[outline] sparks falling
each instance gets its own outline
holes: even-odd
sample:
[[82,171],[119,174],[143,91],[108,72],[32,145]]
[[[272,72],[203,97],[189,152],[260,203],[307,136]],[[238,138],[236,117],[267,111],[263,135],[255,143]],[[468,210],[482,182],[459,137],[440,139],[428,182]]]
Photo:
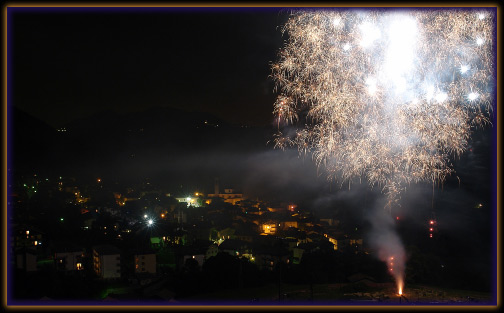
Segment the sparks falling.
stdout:
[[[290,36],[280,53],[279,61],[271,67],[279,94],[273,111],[278,120],[279,130],[275,141],[277,149],[296,145],[301,153],[311,152],[317,166],[324,166],[329,179],[350,184],[353,178],[365,178],[371,186],[379,186],[387,196],[389,210],[408,184],[425,181],[434,183],[443,181],[454,171],[449,158],[458,157],[466,150],[472,129],[489,123],[492,107],[494,71],[493,57],[494,15],[492,11],[444,10],[381,11],[345,10],[323,11],[319,10],[294,12],[282,30]],[[303,125],[294,132],[289,131],[288,123]]]

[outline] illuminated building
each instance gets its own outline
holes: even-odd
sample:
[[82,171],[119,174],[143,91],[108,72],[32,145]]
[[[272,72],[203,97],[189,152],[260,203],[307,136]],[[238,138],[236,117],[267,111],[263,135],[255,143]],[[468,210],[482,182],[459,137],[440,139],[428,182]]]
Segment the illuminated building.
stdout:
[[120,250],[116,247],[109,245],[102,245],[93,247],[93,267],[94,271],[100,278],[105,279],[111,279],[120,278],[121,276]]
[[277,227],[279,227],[278,223],[273,221],[269,221],[267,222],[262,224],[261,227],[261,231],[262,231],[261,235],[266,235],[275,234],[277,231]]
[[298,221],[293,219],[290,219],[288,220],[283,221],[279,224],[281,224],[281,229],[286,230],[290,228],[291,227],[298,228]]
[[225,252],[233,256],[241,257],[244,254],[250,254],[250,243],[237,239],[225,239],[219,246],[219,251]]
[[221,193],[219,187],[219,183],[218,178],[216,178],[215,183],[214,193],[212,194],[208,194],[208,198],[209,198],[206,203],[209,204],[210,201],[211,203],[211,198],[220,198],[224,200],[222,201],[236,205],[238,201],[239,202],[244,200],[243,194],[241,193],[235,193],[234,189],[229,188],[225,189],[224,188],[224,193]]
[[146,252],[142,253],[138,252],[134,255],[135,269],[135,273],[148,273],[155,274],[156,272],[156,265],[157,267],[156,258],[156,254],[153,252]]
[[44,233],[37,228],[32,226],[24,225],[17,225],[15,228],[15,235],[14,237],[13,248],[28,247],[37,247],[41,245],[45,241],[43,237],[44,237]]
[[65,271],[84,270],[84,256],[85,258],[84,249],[75,247],[73,248],[62,248],[57,250],[54,255],[54,259],[55,265],[57,270],[61,271]]

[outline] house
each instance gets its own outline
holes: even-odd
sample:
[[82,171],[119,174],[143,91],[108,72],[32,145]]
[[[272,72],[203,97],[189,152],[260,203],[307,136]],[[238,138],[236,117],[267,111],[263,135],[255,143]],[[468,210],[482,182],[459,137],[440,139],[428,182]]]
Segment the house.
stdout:
[[150,238],[150,243],[152,248],[159,248],[164,247],[168,245],[185,245],[188,240],[188,232],[180,228],[175,229],[167,230],[153,232],[153,234]]
[[213,244],[209,246],[205,254],[205,260],[208,260],[210,257],[215,256],[216,256],[219,251],[218,245],[217,244]]
[[298,227],[298,221],[292,218],[281,222],[281,229],[283,230],[287,230],[291,227],[296,228]]
[[312,242],[308,242],[310,243],[304,243],[300,244],[292,249],[292,256],[293,264],[300,264],[302,257],[305,252],[309,253],[318,250],[319,248],[317,244]]
[[217,254],[218,252],[218,246],[211,241],[207,240],[198,240],[187,246],[181,246],[178,252],[178,268],[183,268],[186,264],[187,260],[190,259],[197,261],[198,266],[201,267],[208,258]]
[[190,252],[183,255],[181,267],[185,265],[188,259],[192,259],[196,261],[197,261],[198,266],[201,267],[205,261],[206,254],[206,251],[195,251],[194,254],[190,253]]
[[236,231],[235,229],[230,227],[228,227],[218,230],[217,235],[219,239],[221,242],[225,240],[232,239],[236,239],[235,233]]
[[120,256],[121,252],[117,247],[109,245],[102,245],[98,246],[93,246],[93,267],[94,271],[100,278],[105,279],[115,279],[121,277],[121,260]]
[[294,238],[284,238],[283,241],[284,243],[287,247],[289,251],[291,251],[296,247],[298,246],[298,240]]
[[156,269],[157,265],[156,258],[156,254],[152,251],[146,251],[140,252],[138,251],[133,255],[135,267],[135,272],[136,274],[143,273],[156,274]]
[[351,247],[360,250],[362,249],[363,241],[361,238],[352,238],[355,237],[359,237],[357,236],[352,236],[345,234],[341,232],[332,232],[328,233],[324,233],[324,237],[328,239],[334,246],[334,250],[340,250],[345,249]]
[[275,221],[271,220],[268,220],[260,225],[261,233],[261,235],[268,235],[275,234],[277,231],[277,227],[279,227],[281,225]]
[[83,248],[79,247],[61,247],[57,248],[54,254],[54,261],[56,270],[61,271],[79,271],[84,269],[84,264],[85,252]]
[[275,268],[278,263],[289,263],[290,252],[286,248],[282,247],[275,247],[264,247],[257,249],[254,253],[256,263],[259,269],[266,269],[271,271]]
[[38,248],[42,245],[42,241],[45,242],[44,238],[45,234],[37,228],[33,226],[24,224],[20,225],[14,225],[14,248],[29,247],[33,247]]
[[270,212],[279,213],[286,212],[287,210],[287,208],[280,206],[271,206],[266,209]]
[[250,254],[250,247],[248,242],[242,240],[236,239],[225,239],[219,246],[219,251],[225,252],[233,256],[237,256],[239,257],[244,254]]
[[206,202],[207,204],[211,203],[213,197],[214,198],[219,198],[223,199],[223,201],[227,203],[232,203],[230,204],[235,205],[239,202],[243,201],[246,198],[244,198],[242,193],[238,193],[233,190],[235,189],[230,188],[224,189],[224,193],[219,192],[219,188],[218,183],[216,180],[215,192],[212,194],[208,194],[208,198],[209,198]]
[[307,240],[306,233],[305,231],[302,231],[297,228],[291,227],[288,228],[288,229],[284,231],[284,238],[289,238],[287,239],[294,238],[297,240],[297,245],[308,242]]
[[308,242],[320,242],[324,237],[324,236],[317,232],[312,231],[308,231],[310,232],[307,232],[307,238],[306,238]]
[[31,247],[25,248],[27,247],[23,247],[16,250],[16,256],[15,260],[16,264],[16,268],[28,272],[34,272],[38,270],[37,265],[37,255],[35,249]]

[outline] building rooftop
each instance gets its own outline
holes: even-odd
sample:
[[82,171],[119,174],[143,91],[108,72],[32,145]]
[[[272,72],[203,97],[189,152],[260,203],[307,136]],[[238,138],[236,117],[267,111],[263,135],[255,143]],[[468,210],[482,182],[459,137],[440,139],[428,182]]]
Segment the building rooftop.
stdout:
[[93,249],[94,250],[98,253],[102,255],[109,255],[120,254],[121,252],[122,251],[118,248],[114,246],[110,245],[100,245],[98,246],[94,246]]

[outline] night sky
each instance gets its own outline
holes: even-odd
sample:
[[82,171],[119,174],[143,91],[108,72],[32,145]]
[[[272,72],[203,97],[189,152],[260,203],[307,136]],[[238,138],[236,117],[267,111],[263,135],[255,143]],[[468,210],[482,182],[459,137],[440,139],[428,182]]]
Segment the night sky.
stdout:
[[[85,118],[104,111],[127,113],[142,111],[154,107],[176,108],[194,112],[208,112],[231,124],[269,127],[272,136],[276,124],[272,112],[275,99],[274,84],[270,77],[271,65],[287,38],[282,36],[281,28],[289,16],[289,8],[26,8],[8,8],[9,34],[9,51],[11,104],[57,129],[79,118]],[[271,148],[266,154],[245,152],[237,157],[219,150],[206,152],[207,167],[218,173],[227,171],[237,175],[240,183],[276,193],[289,191],[303,197],[292,185],[297,184],[301,190],[318,192],[322,188],[331,188],[309,158],[300,159],[295,151],[279,151]],[[462,183],[490,202],[493,167],[493,151],[489,146],[494,142],[496,127],[475,134],[469,150],[455,164],[459,175],[464,178]],[[145,172],[161,172],[160,167],[175,164],[180,168],[194,168],[194,164],[200,164],[200,152],[179,158],[181,163],[166,162],[167,157],[161,153],[149,155],[134,165],[123,165],[129,172],[132,167]],[[485,143],[473,151],[472,146],[481,142]]]
[[91,115],[102,110],[112,110],[118,112],[135,112],[154,106],[181,108],[185,110],[209,112],[233,124],[266,125],[272,122],[273,82],[269,78],[271,62],[275,61],[283,40],[279,26],[285,22],[289,11],[274,8],[45,8],[9,8],[11,31],[10,51],[12,71],[11,85],[14,105],[54,127],[59,127],[74,119]]

